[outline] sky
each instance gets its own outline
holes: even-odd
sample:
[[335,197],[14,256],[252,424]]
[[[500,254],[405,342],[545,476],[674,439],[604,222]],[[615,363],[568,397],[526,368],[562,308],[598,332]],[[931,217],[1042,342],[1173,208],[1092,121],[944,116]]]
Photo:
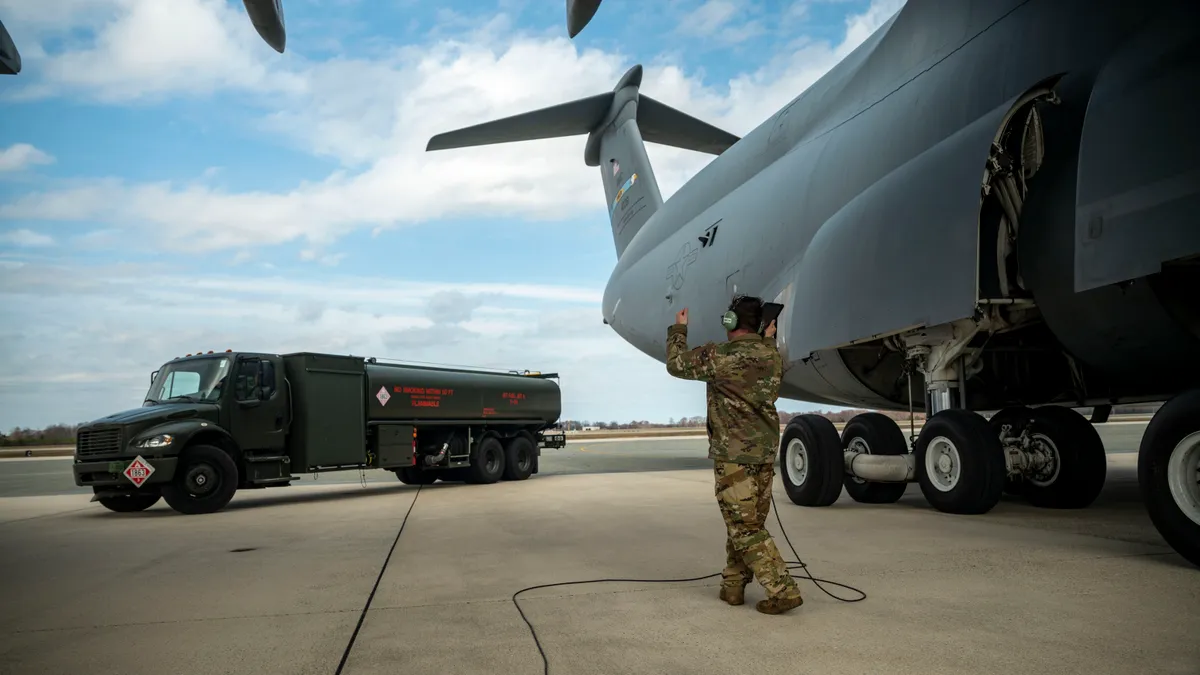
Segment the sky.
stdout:
[[[0,314],[0,429],[79,423],[140,405],[152,372],[169,359],[198,351],[330,352],[440,364],[559,372],[565,420],[662,422],[705,413],[704,385],[670,378],[662,364],[634,349],[601,322],[600,300],[616,259],[599,176],[583,162],[584,136],[426,153],[424,144],[436,133],[612,90],[629,66],[644,65],[642,92],[740,136],[748,133],[819,78],[900,8],[904,0],[606,0],[588,27],[572,41],[566,35],[564,3],[538,0],[284,0],[288,49],[280,56],[256,35],[240,0],[0,0],[0,15],[24,60],[21,74],[0,79]],[[665,199],[712,159],[710,155],[649,144],[648,149]],[[781,399],[785,411],[822,407]]]

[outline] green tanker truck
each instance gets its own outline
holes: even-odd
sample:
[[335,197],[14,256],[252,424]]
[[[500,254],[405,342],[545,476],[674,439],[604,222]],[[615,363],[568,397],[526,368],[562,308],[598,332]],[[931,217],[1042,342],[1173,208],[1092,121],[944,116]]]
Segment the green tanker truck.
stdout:
[[372,358],[304,352],[283,355],[227,352],[190,355],[172,360],[153,373],[143,405],[81,426],[77,432],[73,469],[76,485],[94,488],[93,500],[116,512],[142,511],[163,499],[175,510],[188,515],[222,510],[237,490],[287,486],[300,474],[371,468],[394,472],[405,484],[429,484],[439,480],[486,484],[502,480],[523,480],[537,472],[542,448],[564,448],[566,438],[556,424],[561,413],[561,392],[553,374],[500,372],[385,363]]

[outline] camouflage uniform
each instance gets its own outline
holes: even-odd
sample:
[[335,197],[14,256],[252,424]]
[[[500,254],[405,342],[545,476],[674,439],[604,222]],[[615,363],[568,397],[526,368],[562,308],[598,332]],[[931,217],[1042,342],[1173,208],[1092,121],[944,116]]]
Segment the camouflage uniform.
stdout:
[[720,344],[709,343],[688,351],[686,325],[675,324],[668,329],[666,370],[674,377],[707,382],[708,457],[714,460],[715,492],[727,530],[726,566],[723,571],[722,596],[733,604],[741,604],[741,591],[754,575],[771,599],[799,598],[799,590],[765,524],[769,510],[779,436],[779,417],[775,406],[782,376],[782,360],[773,339],[755,333],[740,335]]

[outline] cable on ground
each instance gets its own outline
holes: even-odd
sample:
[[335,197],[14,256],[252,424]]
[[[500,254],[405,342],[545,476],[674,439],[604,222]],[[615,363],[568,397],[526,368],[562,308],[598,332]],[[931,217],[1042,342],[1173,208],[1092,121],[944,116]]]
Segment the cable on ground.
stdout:
[[358,619],[357,623],[350,638],[335,672],[335,675],[340,675],[344,668],[377,590],[404,529],[421,491],[422,485],[418,485],[417,490],[386,557]]
[[[820,590],[833,599],[843,602],[858,602],[866,599],[867,594],[858,588],[842,583],[814,577],[808,570],[808,566],[799,556],[784,527],[772,493],[771,502],[779,528],[795,560],[785,561],[791,578],[812,581]],[[512,595],[511,600],[530,631],[543,662],[543,674],[549,675],[548,658],[533,625],[522,609],[517,599],[520,594],[530,591],[555,587],[615,582],[632,583],[685,583],[721,577],[721,572],[696,577],[668,579],[648,579],[614,578],[574,581],[537,585],[521,589]],[[423,486],[419,485],[417,491],[383,564],[334,675],[341,674],[377,589]],[[860,597],[846,598],[832,593],[823,585],[836,586],[857,593]],[[804,571],[801,576],[790,572],[797,568]]]

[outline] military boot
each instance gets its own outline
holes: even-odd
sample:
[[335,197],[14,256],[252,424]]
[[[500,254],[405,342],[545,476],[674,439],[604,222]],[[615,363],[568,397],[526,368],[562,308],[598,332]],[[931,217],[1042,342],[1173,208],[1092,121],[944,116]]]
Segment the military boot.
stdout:
[[719,595],[720,599],[731,605],[737,606],[744,604],[744,592],[745,584],[737,585],[722,584]]
[[784,595],[771,597],[757,602],[756,609],[761,613],[774,615],[781,614],[802,605],[803,600],[799,593],[792,595]]

